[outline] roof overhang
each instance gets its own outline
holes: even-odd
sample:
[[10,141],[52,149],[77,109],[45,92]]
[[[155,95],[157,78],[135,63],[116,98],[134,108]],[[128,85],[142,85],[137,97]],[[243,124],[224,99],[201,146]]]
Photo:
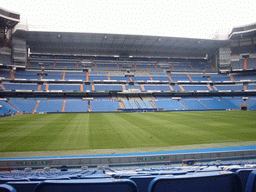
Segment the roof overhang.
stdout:
[[30,49],[31,53],[42,53],[65,54],[101,55],[116,55],[125,54],[133,56],[171,57],[204,58],[208,54],[213,54],[221,47],[226,47],[230,45],[229,40],[217,40],[201,39],[185,38],[173,37],[153,36],[133,35],[111,34],[87,33],[56,32],[28,31],[18,30],[14,33],[14,37],[25,38],[28,46]]

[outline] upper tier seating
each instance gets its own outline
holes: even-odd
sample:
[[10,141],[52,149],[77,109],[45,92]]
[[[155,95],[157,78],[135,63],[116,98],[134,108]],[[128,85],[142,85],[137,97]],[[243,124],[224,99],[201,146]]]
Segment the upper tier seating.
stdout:
[[174,82],[185,81],[190,82],[191,81],[187,75],[185,74],[168,74],[172,77],[171,78]]
[[234,81],[245,81],[252,80],[256,80],[256,76],[254,75],[233,75]]
[[7,55],[3,54],[0,53],[0,62],[1,64],[10,65],[13,63],[12,60],[11,55]]
[[5,71],[0,70],[0,78],[11,79],[11,75],[9,70],[5,70]]
[[65,72],[65,78],[63,79],[68,80],[80,80],[84,81],[88,80],[86,78],[86,73],[84,72]]
[[144,85],[145,91],[155,90],[166,91],[171,91],[170,87],[167,85]]
[[241,84],[237,84],[235,85],[215,85],[215,87],[219,90],[224,90],[239,91],[244,91],[244,86]]
[[[48,89],[49,90],[56,90],[71,91],[80,91],[81,89],[80,85],[78,84],[49,84]],[[42,85],[41,90],[46,90],[46,85]]]
[[231,61],[231,65],[232,69],[243,69],[244,67],[244,60],[239,60],[237,61]]
[[5,90],[34,90],[32,91],[38,90],[38,84],[34,83],[4,83],[6,82],[2,83],[2,84],[5,88]]
[[214,82],[223,81],[221,82],[226,81],[231,81],[231,78],[228,76],[224,74],[210,74],[210,75],[209,79]]
[[118,84],[114,85],[116,84],[104,85],[106,84],[98,84],[96,85],[95,86],[95,91],[122,91],[123,89],[122,85]]
[[63,79],[63,72],[59,72],[47,71],[48,72],[44,72],[48,74],[46,75],[44,75],[43,78],[44,79],[61,80]]
[[182,85],[183,89],[186,91],[210,91],[210,89],[213,90],[213,88],[208,89],[210,88],[206,85]]
[[41,72],[39,71],[15,71],[14,74],[14,78],[17,79],[34,79],[38,80],[40,79],[40,75],[37,74]]
[[256,67],[256,58],[248,58],[247,63],[247,69],[251,69],[251,68],[255,69]]

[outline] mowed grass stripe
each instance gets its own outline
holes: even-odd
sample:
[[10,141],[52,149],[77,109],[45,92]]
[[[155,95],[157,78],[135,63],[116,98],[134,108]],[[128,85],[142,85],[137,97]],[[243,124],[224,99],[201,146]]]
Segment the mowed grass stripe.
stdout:
[[251,141],[256,141],[256,112],[250,111],[220,111],[215,112],[188,112],[144,113],[109,113],[75,114],[55,114],[33,115],[23,115],[5,118],[0,119],[0,152],[43,151],[85,150],[92,149],[117,149],[147,147],[164,147],[186,145],[216,143]]
[[[180,145],[181,145],[206,143],[204,137],[202,138],[198,138],[198,134],[194,133],[198,131],[198,128],[190,126],[190,124],[185,122],[180,121],[179,117],[178,119],[176,115],[176,114],[169,115],[169,117],[162,118],[162,114],[164,115],[164,113],[163,113],[157,115],[149,114],[146,119],[146,122],[143,122],[143,114],[135,116],[135,114],[131,114],[134,118],[138,118],[138,120],[137,121],[141,123],[143,128],[149,130],[152,135],[152,137],[151,141],[155,141],[155,138],[160,138],[166,145],[155,144],[159,147],[167,146]],[[213,135],[213,132],[209,134]]]
[[185,140],[188,141],[194,139],[196,139],[192,137],[195,133],[197,143],[209,143],[225,142],[244,141],[255,141],[255,133],[249,134],[248,136],[248,131],[244,132],[243,129],[247,126],[245,122],[248,122],[248,118],[250,123],[249,126],[255,130],[256,121],[255,112],[245,111],[247,112],[241,111],[224,112],[222,111],[215,111],[213,112],[205,112],[175,113],[178,121],[185,125],[189,125],[189,129],[194,131],[190,132],[184,130],[183,134],[188,134],[189,138]]
[[56,136],[55,140],[52,141],[50,145],[48,145],[47,150],[56,150],[56,146],[58,146],[59,150],[70,150],[83,149],[87,149],[89,148],[88,129],[89,114],[83,114],[85,115],[79,114],[63,114],[63,116],[59,119],[58,120],[60,124],[62,124],[63,129],[60,131],[58,135],[54,135]]
[[[1,150],[5,151],[27,151],[34,150],[32,151],[38,150],[38,151],[47,149],[47,145],[55,139],[54,135],[52,133],[57,129],[58,125],[56,123],[54,127],[48,125],[52,123],[54,126],[54,122],[62,115],[24,115],[22,119],[21,116],[16,116],[12,118],[3,119],[8,121],[7,127],[11,127],[8,131],[11,136],[3,138],[1,138],[1,142],[7,140],[13,144],[7,146],[7,147]],[[1,128],[2,131],[2,125]]]
[[122,142],[121,144],[123,148],[127,148],[127,146],[132,148],[140,146],[143,147],[147,147],[151,145],[154,146],[157,144],[166,146],[167,143],[165,143],[160,139],[155,138],[155,139],[150,141],[149,138],[151,138],[151,134],[148,130],[144,129],[143,130],[137,121],[133,122],[134,119],[131,117],[130,119],[130,114],[105,114],[107,115],[112,127],[116,130],[114,131],[119,134]]
[[[244,112],[244,111],[221,112],[215,111],[217,112],[204,112],[190,113],[185,116],[183,114],[183,120],[189,122],[194,121],[201,122],[191,126],[199,126],[201,131],[202,131],[215,133],[219,137],[214,137],[208,141],[213,142],[236,141],[255,141],[256,137],[255,132],[256,119],[255,112],[249,111]],[[227,139],[221,139],[221,137],[225,137]]]

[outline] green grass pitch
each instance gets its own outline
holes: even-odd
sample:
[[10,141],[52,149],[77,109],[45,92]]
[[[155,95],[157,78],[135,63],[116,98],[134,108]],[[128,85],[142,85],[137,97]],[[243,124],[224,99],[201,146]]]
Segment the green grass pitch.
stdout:
[[117,149],[143,147],[161,147],[185,145],[215,143],[250,141],[256,141],[256,112],[252,111],[211,111],[207,112],[176,112],[142,113],[112,113],[56,114],[47,114],[23,115],[4,118],[0,118],[0,152],[48,151],[75,150],[98,149]]

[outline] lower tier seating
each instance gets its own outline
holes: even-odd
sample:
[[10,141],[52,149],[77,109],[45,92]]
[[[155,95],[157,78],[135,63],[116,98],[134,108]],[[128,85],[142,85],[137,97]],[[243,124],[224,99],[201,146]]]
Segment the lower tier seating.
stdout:
[[108,111],[112,112],[125,109],[132,110],[145,110],[158,109],[170,111],[203,110],[240,110],[242,106],[246,106],[250,110],[256,110],[256,97],[250,97],[245,100],[240,97],[195,97],[189,97],[191,98],[184,97],[177,99],[173,99],[170,97],[144,98],[132,98],[132,96],[129,100],[126,98],[120,98],[118,102],[117,99],[113,99],[109,97],[95,97],[90,101],[82,100],[82,98],[71,97],[66,98],[60,97],[54,97],[50,98],[11,98],[7,101],[3,100],[0,101],[0,115],[18,113],[35,113],[58,112],[93,112]]

